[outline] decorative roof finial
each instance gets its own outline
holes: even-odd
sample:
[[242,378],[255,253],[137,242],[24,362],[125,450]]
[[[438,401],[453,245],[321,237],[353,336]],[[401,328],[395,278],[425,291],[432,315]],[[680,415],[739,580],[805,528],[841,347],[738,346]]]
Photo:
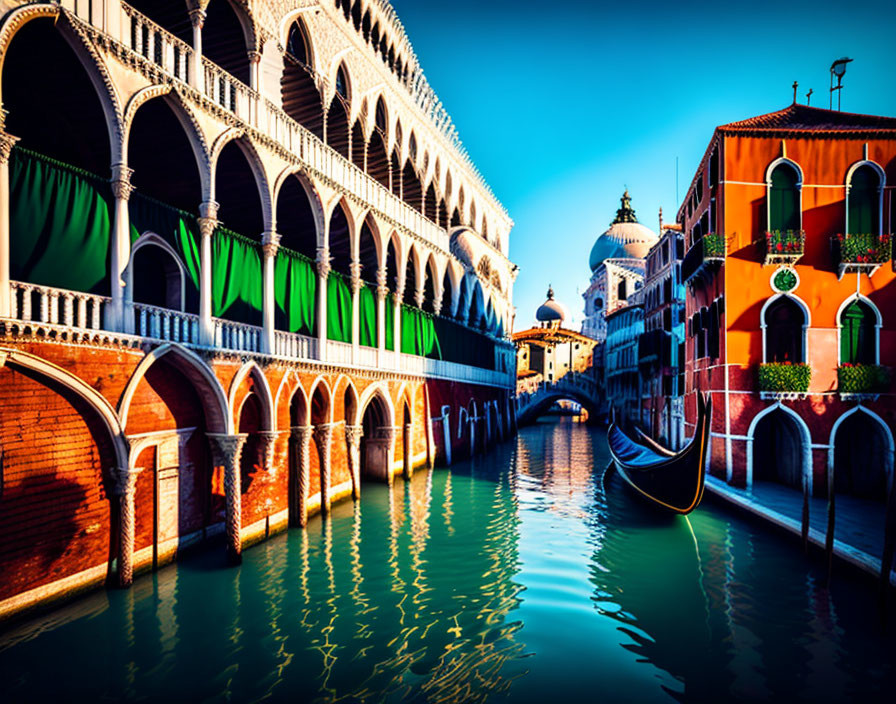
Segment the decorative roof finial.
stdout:
[[616,217],[611,225],[619,223],[637,223],[638,221],[634,210],[631,205],[631,198],[627,189],[626,189],[621,198],[621,207],[617,211]]
[[553,300],[554,296],[554,292],[551,285],[549,283],[549,288],[547,292],[547,296],[548,300]]

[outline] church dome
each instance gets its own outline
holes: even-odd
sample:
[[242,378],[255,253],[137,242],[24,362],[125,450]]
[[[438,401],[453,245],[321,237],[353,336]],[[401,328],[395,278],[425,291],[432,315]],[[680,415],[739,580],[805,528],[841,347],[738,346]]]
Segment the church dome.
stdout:
[[558,301],[554,300],[554,293],[552,288],[548,288],[547,299],[536,311],[536,318],[539,323],[562,323],[569,317],[566,307]]
[[631,197],[626,189],[621,199],[621,205],[614,220],[607,231],[600,235],[595,242],[590,255],[589,264],[592,271],[596,270],[605,259],[614,258],[645,258],[649,250],[659,239],[655,233],[645,226],[638,223],[635,212],[631,206]]

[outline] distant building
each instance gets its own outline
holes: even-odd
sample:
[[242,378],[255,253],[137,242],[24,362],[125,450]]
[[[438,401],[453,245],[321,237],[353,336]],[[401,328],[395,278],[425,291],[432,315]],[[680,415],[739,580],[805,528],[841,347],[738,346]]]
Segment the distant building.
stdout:
[[644,311],[644,330],[639,341],[639,369],[642,379],[641,424],[651,436],[662,441],[672,448],[680,448],[684,440],[684,411],[683,404],[684,388],[685,288],[681,279],[681,264],[684,254],[684,242],[679,224],[663,225],[660,211],[660,239],[649,251],[646,260],[646,273],[643,289]]
[[644,329],[644,310],[640,294],[636,294],[632,303],[617,308],[606,316],[607,335],[605,345],[605,389],[607,401],[615,414],[617,421],[629,423],[638,421],[641,402],[641,382],[639,372],[639,340]]
[[756,491],[763,481],[824,497],[833,488],[839,501],[862,501],[866,513],[878,512],[882,526],[886,498],[893,481],[896,408],[891,372],[896,356],[896,291],[891,234],[894,230],[896,170],[896,118],[851,114],[793,104],[784,110],[717,127],[678,213],[688,247],[681,269],[687,287],[686,410],[689,433],[693,432],[698,389],[713,395],[711,474]]
[[561,327],[569,316],[566,306],[555,300],[553,290],[549,288],[546,302],[540,306],[536,313],[537,327],[514,333],[513,337],[517,350],[517,394],[533,393],[543,382],[554,383],[570,372],[588,372],[592,363],[592,351],[595,345],[595,341],[577,332]]
[[621,206],[609,228],[597,238],[590,254],[589,263],[592,273],[589,285],[583,295],[585,306],[585,316],[582,327],[582,333],[601,342],[607,337],[605,316],[617,308],[626,305],[629,297],[643,285],[645,268],[644,259],[652,246],[658,241],[657,235],[638,221],[627,189],[621,198]]

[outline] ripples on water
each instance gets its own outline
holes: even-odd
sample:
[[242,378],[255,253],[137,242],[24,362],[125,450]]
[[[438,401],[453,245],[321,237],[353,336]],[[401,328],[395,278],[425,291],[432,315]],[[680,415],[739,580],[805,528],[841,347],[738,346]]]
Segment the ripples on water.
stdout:
[[837,575],[832,590],[825,589],[822,574],[792,540],[756,527],[706,504],[688,518],[658,517],[627,492],[616,475],[603,476],[608,459],[603,432],[565,421],[532,426],[490,455],[387,487],[366,484],[360,505],[337,505],[330,521],[312,520],[307,531],[293,530],[245,552],[241,569],[224,569],[221,550],[210,550],[138,581],[129,592],[102,592],[0,636],[0,678],[4,701],[86,700],[423,702],[550,701],[561,695],[572,701],[873,701],[894,690],[893,636],[882,634],[872,587]]

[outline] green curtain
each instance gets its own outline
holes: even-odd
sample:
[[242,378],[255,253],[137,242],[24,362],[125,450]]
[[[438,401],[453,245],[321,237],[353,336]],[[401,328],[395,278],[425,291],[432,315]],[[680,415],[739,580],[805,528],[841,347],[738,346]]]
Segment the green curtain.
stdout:
[[369,347],[377,347],[377,312],[376,289],[375,285],[369,283],[362,286],[359,293],[360,344]]
[[315,299],[317,278],[313,263],[309,258],[286,248],[279,247],[274,266],[275,290],[275,328],[311,336],[315,334]]
[[856,300],[847,307],[841,315],[840,326],[840,355],[841,363],[864,364],[872,364],[876,363],[875,354],[876,317],[870,307],[860,300]]
[[433,316],[415,307],[403,305],[401,311],[401,349],[402,353],[441,359],[442,355],[438,337],[433,320]]
[[848,220],[847,225],[849,234],[880,234],[879,207],[879,177],[872,167],[866,165],[858,168],[851,177],[848,195]]
[[794,168],[783,162],[773,169],[771,181],[769,211],[769,231],[778,231],[799,230],[801,226],[800,215],[800,193],[797,185],[798,175]]
[[263,280],[261,248],[258,243],[220,226],[212,236],[212,314],[235,322],[262,325]]
[[155,233],[174,248],[187,272],[185,298],[187,311],[198,312],[200,277],[200,254],[198,224],[195,216],[134,191],[128,201],[131,243],[134,243],[139,237],[148,232]]
[[330,271],[327,282],[327,336],[330,340],[347,343],[352,343],[352,296],[350,286],[343,275],[335,271]]
[[385,299],[385,314],[384,318],[385,328],[385,348],[389,350],[395,350],[394,333],[394,304],[392,294]]
[[10,276],[15,280],[78,291],[109,295],[110,289],[108,266],[114,205],[108,181],[94,175],[21,148],[14,148],[10,160]]

